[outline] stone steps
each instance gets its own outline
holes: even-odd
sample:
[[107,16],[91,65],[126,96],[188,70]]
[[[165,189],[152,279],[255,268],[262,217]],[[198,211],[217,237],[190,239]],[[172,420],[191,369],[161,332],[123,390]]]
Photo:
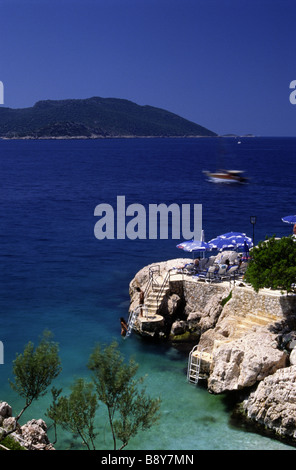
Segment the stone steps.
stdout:
[[228,319],[232,322],[235,329],[233,334],[227,339],[228,342],[235,339],[239,338],[253,329],[259,326],[263,326],[274,323],[278,319],[274,316],[262,314],[248,313],[245,317],[234,316]]
[[159,285],[154,285],[148,296],[144,303],[144,304],[147,309],[148,315],[155,315],[157,312],[158,307],[166,294],[167,294],[169,287],[169,286],[162,288],[163,279],[158,277],[157,281]]
[[264,312],[260,312],[262,313],[248,313],[246,317],[251,318],[260,323],[264,324],[271,323],[277,321],[278,321],[278,317],[276,315],[268,314]]
[[162,288],[163,281],[162,277],[157,279],[158,285],[153,285],[153,286],[149,293],[144,301],[143,316],[138,318],[141,324],[141,329],[143,332],[143,325],[145,325],[145,331],[148,332],[154,331],[154,328],[158,328],[156,327],[163,322],[163,318],[161,315],[157,314],[158,308],[167,292],[168,292],[169,286]]
[[[274,315],[262,313],[248,313],[245,317],[241,317],[237,315],[227,318],[233,323],[234,331],[231,335],[224,339],[215,340],[213,349],[220,346],[221,344],[228,343],[232,341],[240,338],[249,332],[255,327],[267,325],[272,324],[278,321],[278,317]],[[207,357],[207,361],[210,363],[212,360],[212,354],[208,353]]]
[[249,329],[250,330],[255,327],[262,326],[263,326],[274,323],[276,321],[276,317],[271,315],[259,314],[250,313],[243,317],[237,317],[233,320],[236,322],[236,328],[244,332]]

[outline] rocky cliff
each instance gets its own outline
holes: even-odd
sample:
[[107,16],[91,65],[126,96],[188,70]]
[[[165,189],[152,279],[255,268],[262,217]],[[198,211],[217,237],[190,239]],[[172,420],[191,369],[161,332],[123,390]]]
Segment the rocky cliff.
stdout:
[[[55,450],[53,446],[50,442],[47,435],[47,427],[45,422],[41,419],[38,420],[34,419],[21,426],[16,422],[16,418],[12,416],[12,407],[6,402],[0,402],[0,431],[1,427],[5,432],[9,432],[14,429],[16,430],[9,435],[25,449],[30,450]],[[0,440],[0,445],[3,446],[2,442]]]
[[[180,268],[193,261],[189,259],[177,259],[150,265],[139,271],[130,284],[131,312],[138,308],[140,291],[146,292],[146,302],[150,306],[144,313],[144,317],[138,318],[134,325],[134,330],[137,334],[157,340],[169,341],[175,344],[186,346],[188,351],[196,344],[199,351],[207,355],[206,367],[208,392],[217,394],[228,393],[243,396],[243,400],[239,407],[241,414],[249,421],[253,422],[263,430],[268,428],[275,436],[286,437],[296,446],[296,411],[294,386],[296,379],[296,295],[284,295],[280,292],[262,288],[258,293],[243,282],[242,276],[234,280],[207,282],[199,280]],[[154,295],[154,313],[152,309],[153,289],[157,292],[157,303]]]

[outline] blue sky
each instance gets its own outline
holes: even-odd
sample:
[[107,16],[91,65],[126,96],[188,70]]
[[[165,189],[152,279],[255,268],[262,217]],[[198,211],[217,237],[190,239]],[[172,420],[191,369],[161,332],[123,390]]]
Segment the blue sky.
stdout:
[[0,34],[1,59],[0,78],[4,85],[4,106],[16,108],[32,106],[36,101],[44,99],[85,98],[93,96],[124,98],[142,105],[148,104],[171,111],[221,134],[230,133],[276,136],[296,136],[296,106],[289,102],[289,83],[296,78],[296,0],[81,0],[0,0],[1,29]]

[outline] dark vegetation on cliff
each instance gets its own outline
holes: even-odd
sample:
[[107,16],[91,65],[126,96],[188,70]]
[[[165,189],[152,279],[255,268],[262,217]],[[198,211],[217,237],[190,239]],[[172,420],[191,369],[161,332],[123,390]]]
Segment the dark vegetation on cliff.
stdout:
[[245,280],[250,283],[257,292],[261,288],[280,289],[288,293],[295,292],[296,272],[295,260],[296,256],[296,245],[294,235],[277,239],[273,237],[260,243],[251,250],[251,260],[246,271]]
[[215,133],[201,126],[165,110],[150,106],[141,106],[127,100],[122,99],[93,97],[88,99],[47,100],[37,102],[33,107],[18,109],[0,107],[0,137],[13,138],[22,137],[41,138],[48,137],[52,138],[63,137],[84,137],[88,138],[93,137],[142,136],[166,137],[191,136],[215,136]]

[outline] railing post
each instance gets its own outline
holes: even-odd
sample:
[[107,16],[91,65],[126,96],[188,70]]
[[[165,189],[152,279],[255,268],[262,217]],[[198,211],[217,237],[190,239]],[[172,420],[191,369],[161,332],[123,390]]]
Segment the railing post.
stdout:
[[170,269],[167,273],[163,282],[160,290],[157,297],[157,310],[159,306],[159,300],[162,293],[165,287],[165,286],[170,279]]

